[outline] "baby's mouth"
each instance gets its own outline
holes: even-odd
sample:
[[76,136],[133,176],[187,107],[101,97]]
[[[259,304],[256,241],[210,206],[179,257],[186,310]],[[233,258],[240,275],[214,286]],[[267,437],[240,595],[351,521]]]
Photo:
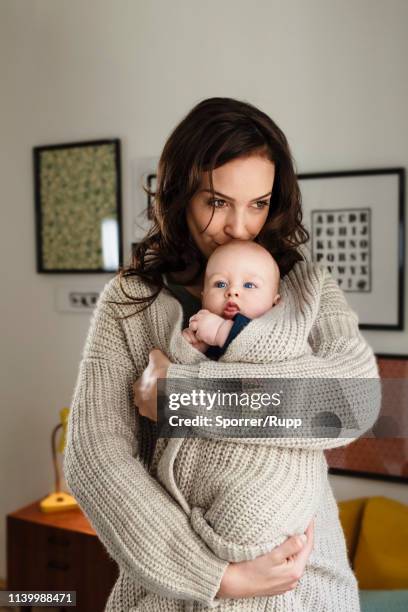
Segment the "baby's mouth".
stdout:
[[224,308],[224,314],[225,318],[233,318],[239,311],[239,307],[235,302],[229,301],[228,301]]

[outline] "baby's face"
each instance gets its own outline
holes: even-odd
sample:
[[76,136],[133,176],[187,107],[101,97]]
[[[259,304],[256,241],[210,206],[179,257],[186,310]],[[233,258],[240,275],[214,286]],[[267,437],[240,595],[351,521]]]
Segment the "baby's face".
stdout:
[[254,243],[240,241],[240,244],[228,245],[215,250],[208,261],[202,298],[202,307],[225,318],[233,318],[238,312],[252,319],[262,315],[279,301],[278,293],[280,276],[277,264],[268,252]]

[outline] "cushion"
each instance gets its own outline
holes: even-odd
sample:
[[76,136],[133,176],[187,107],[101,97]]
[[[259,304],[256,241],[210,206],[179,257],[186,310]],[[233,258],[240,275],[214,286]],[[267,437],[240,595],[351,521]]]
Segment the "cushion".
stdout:
[[361,612],[406,612],[408,609],[408,590],[364,590],[359,593],[360,596]]
[[366,502],[353,567],[360,589],[408,589],[408,506],[397,501],[381,497],[372,497]]
[[350,564],[353,566],[353,561],[358,541],[359,533],[364,510],[367,499],[366,497],[343,501],[338,503],[340,521],[344,532]]

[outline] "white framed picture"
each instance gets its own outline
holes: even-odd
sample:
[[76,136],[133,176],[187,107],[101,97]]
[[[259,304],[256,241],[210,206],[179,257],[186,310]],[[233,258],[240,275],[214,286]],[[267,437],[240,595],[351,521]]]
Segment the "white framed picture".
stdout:
[[405,168],[400,168],[377,169],[303,174],[297,175],[301,191],[304,224],[310,235],[308,250],[311,259],[327,267],[344,292],[350,305],[358,313],[361,329],[403,330],[404,284],[404,198]]

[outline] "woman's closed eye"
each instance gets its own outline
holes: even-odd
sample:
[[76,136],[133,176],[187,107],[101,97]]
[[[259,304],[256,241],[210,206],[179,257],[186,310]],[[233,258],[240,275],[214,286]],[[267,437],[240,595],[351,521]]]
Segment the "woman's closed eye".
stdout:
[[[208,199],[208,204],[215,209],[222,209],[226,203],[226,201],[221,199],[210,199],[209,201]],[[262,210],[270,205],[270,202],[266,200],[262,200],[264,201],[259,201],[255,202],[251,207],[257,210]]]

